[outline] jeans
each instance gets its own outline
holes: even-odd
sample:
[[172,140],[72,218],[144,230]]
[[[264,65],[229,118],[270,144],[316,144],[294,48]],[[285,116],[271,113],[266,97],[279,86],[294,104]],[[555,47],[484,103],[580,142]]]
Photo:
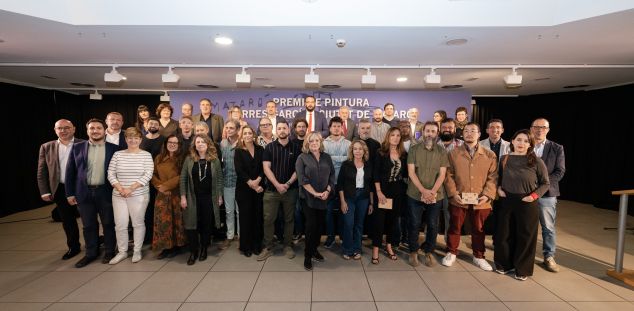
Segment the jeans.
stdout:
[[424,212],[426,216],[426,228],[425,241],[423,245],[425,253],[430,253],[434,251],[436,244],[436,240],[438,233],[438,222],[439,214],[442,204],[442,200],[432,204],[427,204],[409,197],[407,199],[407,204],[409,215],[409,252],[415,252],[418,250],[419,246],[418,242],[419,230],[421,223],[421,219]]
[[369,204],[369,197],[362,197],[363,189],[357,189],[354,198],[346,198],[348,209],[347,213],[342,214],[343,224],[342,237],[343,235],[343,254],[351,256],[355,253],[361,254],[361,242],[363,231],[363,227]]
[[[240,232],[239,221],[239,213],[237,205],[235,198],[235,187],[232,188],[224,187],[223,196],[226,213],[227,235],[227,239],[232,240],[236,232]],[[236,215],[238,219],[238,228],[236,231]]]
[[556,213],[557,197],[543,197],[538,199],[539,213],[539,220],[542,228],[543,250],[544,259],[550,257],[554,257],[556,249],[556,227],[555,229]]
[[97,257],[99,254],[98,242],[99,236],[99,223],[97,218],[98,216],[103,230],[104,238],[104,248],[107,255],[114,255],[116,242],[114,226],[114,221],[112,201],[112,189],[104,185],[94,188],[89,188],[89,193],[84,200],[78,203],[78,207],[82,221],[83,227],[83,233],[86,251],[85,252],[87,257]]
[[[326,221],[325,219],[326,227],[327,241],[334,241],[335,235],[337,232],[341,232],[342,225],[341,221],[341,217],[337,217],[335,215],[335,210],[340,211],[340,200],[338,195],[333,196],[335,197],[330,198],[327,204],[326,215]],[[335,223],[335,216],[337,219],[336,224]],[[339,212],[336,213],[339,214]]]

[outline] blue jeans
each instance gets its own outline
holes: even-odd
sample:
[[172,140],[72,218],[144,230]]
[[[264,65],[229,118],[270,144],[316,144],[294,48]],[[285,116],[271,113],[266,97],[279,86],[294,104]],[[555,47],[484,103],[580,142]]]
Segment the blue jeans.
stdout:
[[539,220],[542,228],[543,250],[544,259],[550,257],[554,257],[556,249],[556,227],[555,229],[556,213],[557,197],[543,197],[538,199],[539,213]]
[[[235,234],[240,232],[239,219],[239,210],[235,198],[235,187],[224,187],[223,196],[226,212],[227,235],[227,239],[231,240],[234,238]],[[236,215],[238,219],[237,221],[238,225],[236,231]]]
[[354,199],[346,198],[348,209],[347,213],[342,214],[343,222],[343,228],[342,232],[343,240],[343,254],[351,256],[355,253],[361,253],[361,242],[365,217],[366,216],[369,204],[369,197],[362,197],[362,190],[357,189]]
[[304,217],[303,208],[301,204],[301,199],[298,199],[295,210],[294,217],[294,234],[295,234],[299,235],[304,234]]
[[336,223],[337,228],[335,228],[335,219],[334,221],[335,214],[334,210],[340,210],[340,200],[338,195],[336,195],[327,202],[326,216],[326,227],[327,241],[334,241],[335,235],[337,231],[341,232],[341,217],[338,217],[337,225]]
[[431,253],[435,249],[438,232],[438,223],[439,215],[442,205],[442,201],[439,201],[433,204],[427,204],[417,200],[407,197],[407,203],[409,215],[409,252],[416,252],[419,247],[418,241],[419,231],[422,215],[426,210],[426,228],[425,241],[423,247],[424,253]]

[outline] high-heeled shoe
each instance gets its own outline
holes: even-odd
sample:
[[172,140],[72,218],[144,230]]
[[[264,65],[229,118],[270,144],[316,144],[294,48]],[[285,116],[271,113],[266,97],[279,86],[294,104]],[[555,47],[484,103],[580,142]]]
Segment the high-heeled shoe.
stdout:
[[187,265],[193,265],[196,261],[198,258],[197,252],[192,252],[189,257],[187,261]]
[[207,254],[207,247],[203,247],[200,252],[199,261],[204,261],[206,260],[208,255]]

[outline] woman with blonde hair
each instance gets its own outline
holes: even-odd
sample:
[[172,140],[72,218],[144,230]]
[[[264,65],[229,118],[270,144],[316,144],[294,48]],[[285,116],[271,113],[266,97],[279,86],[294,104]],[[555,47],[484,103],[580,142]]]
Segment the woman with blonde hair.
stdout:
[[190,247],[190,256],[186,264],[193,265],[197,259],[204,261],[207,257],[207,249],[210,243],[212,227],[220,228],[219,206],[223,203],[222,193],[223,187],[223,176],[220,161],[215,147],[208,135],[202,134],[197,134],[182,167],[180,177],[180,203],[183,210],[183,220]]

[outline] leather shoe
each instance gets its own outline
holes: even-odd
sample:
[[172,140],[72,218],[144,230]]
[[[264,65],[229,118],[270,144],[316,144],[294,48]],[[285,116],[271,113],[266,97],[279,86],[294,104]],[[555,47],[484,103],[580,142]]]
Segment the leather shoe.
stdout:
[[110,261],[114,258],[115,254],[113,253],[106,253],[103,258],[102,260],[102,264],[109,264]]
[[161,251],[157,257],[158,260],[160,260],[164,259],[170,255],[171,251],[170,249],[165,249]]
[[207,247],[203,247],[200,252],[199,261],[203,261],[207,259]]
[[79,261],[75,264],[76,269],[77,268],[82,268],[84,267],[93,261],[97,259],[97,257],[91,257],[85,256]]
[[80,249],[70,249],[63,255],[62,260],[67,260],[75,256],[80,253]]
[[313,265],[310,257],[305,257],[304,262],[304,266],[305,270],[310,271],[313,269]]
[[192,265],[196,262],[198,255],[197,257],[196,253],[191,253],[188,259],[187,264],[188,265]]
[[316,250],[313,256],[314,259],[319,262],[322,262],[326,259],[317,251]]
[[250,251],[245,251],[244,254],[246,257],[251,257],[252,256],[252,252]]

